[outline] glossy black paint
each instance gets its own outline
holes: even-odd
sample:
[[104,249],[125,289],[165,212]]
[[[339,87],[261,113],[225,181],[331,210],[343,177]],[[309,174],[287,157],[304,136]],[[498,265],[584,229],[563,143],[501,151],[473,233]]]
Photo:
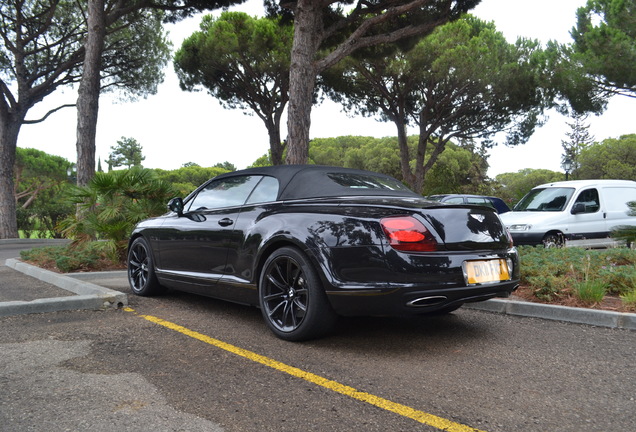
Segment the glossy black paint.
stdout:
[[[519,280],[518,257],[497,214],[490,208],[464,205],[450,206],[428,201],[409,191],[369,192],[362,189],[343,192],[325,186],[324,196],[297,197],[294,181],[303,173],[303,182],[311,181],[312,169],[322,176],[330,172],[359,173],[357,171],[328,167],[293,167],[265,168],[226,174],[222,178],[245,175],[275,176],[281,184],[276,201],[224,208],[188,210],[188,202],[196,196],[197,190],[184,200],[185,206],[178,206],[166,215],[139,223],[131,238],[144,237],[151,246],[157,279],[162,286],[252,305],[259,305],[258,282],[264,262],[278,249],[291,247],[301,251],[315,269],[332,308],[340,315],[402,315],[434,312],[467,302],[508,295],[517,287]],[[439,251],[424,253],[406,253],[392,249],[380,223],[381,217],[411,215],[420,221],[438,241]],[[510,281],[468,286],[461,267],[466,260],[505,258],[513,265]],[[301,187],[319,196],[320,188],[314,184],[311,188]],[[280,199],[285,196],[296,198]]]

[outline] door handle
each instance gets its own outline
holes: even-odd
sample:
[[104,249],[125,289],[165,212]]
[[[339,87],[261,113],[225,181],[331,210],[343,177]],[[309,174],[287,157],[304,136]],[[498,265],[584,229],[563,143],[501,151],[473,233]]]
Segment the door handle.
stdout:
[[218,223],[219,225],[224,227],[232,225],[234,222],[232,219],[228,218],[224,218],[218,221]]

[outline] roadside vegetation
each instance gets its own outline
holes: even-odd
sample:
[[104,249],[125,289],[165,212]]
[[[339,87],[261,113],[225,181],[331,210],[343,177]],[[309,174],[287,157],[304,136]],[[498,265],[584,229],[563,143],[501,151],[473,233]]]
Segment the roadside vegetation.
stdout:
[[[636,312],[636,250],[625,247],[601,250],[587,250],[579,248],[550,248],[523,246],[519,248],[521,262],[521,288],[514,294],[526,300],[530,301],[580,307],[607,309],[628,312]],[[92,271],[125,270],[125,261],[121,254],[111,248],[107,240],[75,243],[64,246],[53,246],[23,251],[21,255],[22,259],[33,264],[53,271],[65,273]]]
[[600,307],[628,311],[636,311],[636,250],[624,247],[598,250],[588,250],[580,248],[550,248],[523,246],[519,248],[521,263],[521,282],[522,286],[517,294],[527,300],[574,306],[591,307]]

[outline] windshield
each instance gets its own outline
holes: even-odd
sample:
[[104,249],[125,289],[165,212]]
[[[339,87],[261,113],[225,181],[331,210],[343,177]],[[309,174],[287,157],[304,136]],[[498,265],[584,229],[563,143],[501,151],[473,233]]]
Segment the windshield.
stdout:
[[570,198],[574,192],[574,188],[545,188],[541,189],[534,189],[521,199],[514,209],[516,211],[548,211],[553,212],[562,211],[565,207]]

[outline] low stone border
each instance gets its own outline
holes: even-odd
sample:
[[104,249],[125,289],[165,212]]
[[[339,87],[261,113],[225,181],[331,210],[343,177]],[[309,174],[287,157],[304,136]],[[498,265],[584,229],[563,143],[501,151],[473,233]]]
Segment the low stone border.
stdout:
[[464,305],[465,308],[506,314],[510,315],[539,318],[550,320],[562,321],[603,327],[636,330],[636,314],[581,308],[545,304],[504,299],[492,299],[484,302],[470,303]]
[[[66,310],[120,308],[128,305],[127,294],[94,284],[89,281],[125,277],[125,271],[89,273],[78,273],[71,275],[63,275],[39,268],[16,259],[7,259],[6,266],[75,294],[70,296],[29,301],[0,302],[0,316],[5,316],[21,314],[50,312]],[[570,307],[504,299],[493,299],[482,302],[464,304],[464,308],[511,315],[583,324],[601,327],[636,330],[636,314]]]
[[0,302],[0,316],[6,316],[22,314],[52,312],[66,310],[81,310],[85,309],[96,310],[111,308],[120,308],[128,305],[128,299],[126,294],[68,276],[56,273],[28,264],[16,259],[6,259],[5,266],[75,294],[69,296],[34,300],[30,301],[18,301]]

